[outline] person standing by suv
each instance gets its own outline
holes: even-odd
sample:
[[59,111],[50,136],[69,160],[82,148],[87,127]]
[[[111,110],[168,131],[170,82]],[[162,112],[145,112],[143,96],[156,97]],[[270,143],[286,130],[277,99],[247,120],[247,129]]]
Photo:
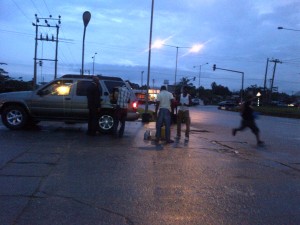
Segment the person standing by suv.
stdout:
[[91,136],[95,136],[98,126],[98,115],[100,111],[101,105],[100,92],[99,85],[100,85],[98,77],[94,76],[92,79],[92,81],[88,87],[87,90],[87,100],[89,112],[88,121],[88,128],[87,135]]
[[[156,135],[155,144],[158,144],[161,137],[161,128],[164,123],[165,126],[165,131],[166,143],[173,143],[174,141],[170,139],[170,135],[171,117],[171,110],[172,112],[171,106],[173,102],[173,97],[172,93],[171,93],[166,90],[166,86],[162,86],[160,92],[157,97],[156,105],[155,110],[155,115],[156,117],[158,112],[158,115],[156,123]],[[159,113],[158,111],[159,108]]]
[[[124,86],[118,88],[117,106],[116,107],[114,118],[114,129],[113,127],[114,132],[114,136],[119,137],[123,137],[125,128],[125,124],[128,108],[128,104],[130,101],[130,93],[126,85],[122,85]],[[118,131],[119,123],[121,123],[120,129]]]
[[191,104],[191,96],[188,94],[187,87],[182,87],[182,94],[179,95],[178,99],[178,103],[179,109],[177,115],[177,132],[176,141],[179,141],[181,136],[181,126],[183,121],[184,121],[186,125],[185,136],[185,142],[188,142],[189,140],[190,125],[191,121],[189,112],[189,108],[188,108]]

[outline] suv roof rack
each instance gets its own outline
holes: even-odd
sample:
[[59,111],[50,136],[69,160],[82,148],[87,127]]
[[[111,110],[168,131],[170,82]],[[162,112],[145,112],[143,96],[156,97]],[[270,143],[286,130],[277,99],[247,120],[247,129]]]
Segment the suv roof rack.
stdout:
[[[93,75],[81,75],[71,74],[67,74],[65,75],[64,75],[60,78],[76,78],[78,79],[83,78],[88,79],[92,79]],[[98,75],[94,75],[96,76],[100,79],[98,80],[110,80],[123,81],[122,78],[118,77],[108,76]]]

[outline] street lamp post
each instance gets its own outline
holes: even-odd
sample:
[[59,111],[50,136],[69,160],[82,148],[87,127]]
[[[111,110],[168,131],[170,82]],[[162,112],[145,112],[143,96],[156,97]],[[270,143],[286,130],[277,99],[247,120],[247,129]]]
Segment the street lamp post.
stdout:
[[162,44],[162,45],[170,47],[176,48],[176,55],[175,68],[175,72],[174,85],[176,86],[177,71],[178,63],[178,54],[179,48],[191,48],[189,47],[182,47],[170,45]]
[[91,18],[91,13],[89,11],[85,11],[83,14],[83,18],[84,28],[83,37],[82,52],[82,62],[81,73],[82,77],[84,73],[84,50],[85,44],[84,46],[85,40],[85,38],[86,28]]
[[150,120],[150,113],[148,112],[148,108],[149,100],[148,102],[149,91],[150,73],[151,55],[152,36],[153,19],[154,7],[154,0],[152,0],[151,9],[150,29],[149,42],[148,59],[147,76],[147,85],[146,94],[145,111],[142,115],[142,121],[145,122],[149,122]]
[[154,43],[153,48],[161,48],[162,46],[166,46],[176,48],[176,54],[175,69],[175,73],[174,84],[176,87],[177,75],[178,58],[179,47],[180,48],[185,48],[190,49],[189,52],[191,53],[195,53],[200,51],[203,46],[204,45],[198,44],[194,45],[191,47],[186,47],[170,45],[164,44],[165,42],[165,40],[161,41],[162,40],[158,40]]
[[93,58],[92,56],[93,62],[93,75],[95,75],[94,71],[95,57],[97,53],[98,52],[95,52]]
[[144,71],[141,71],[141,88],[143,84],[143,75]]
[[201,74],[202,66],[209,64],[208,62],[206,63],[205,63],[201,65],[197,66],[193,66],[193,68],[195,68],[199,67],[199,72],[198,81],[198,85],[200,89],[200,80]]

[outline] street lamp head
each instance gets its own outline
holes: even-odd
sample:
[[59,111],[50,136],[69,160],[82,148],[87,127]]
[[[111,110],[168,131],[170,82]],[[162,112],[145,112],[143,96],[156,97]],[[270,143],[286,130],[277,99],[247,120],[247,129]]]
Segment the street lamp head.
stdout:
[[205,46],[201,44],[195,44],[197,45],[193,45],[190,49],[189,52],[193,53],[197,53]]
[[83,21],[85,28],[87,26],[91,18],[91,13],[89,11],[85,11],[83,14]]
[[165,45],[165,40],[157,40],[152,44],[151,48],[155,48],[158,49],[162,48],[163,45]]

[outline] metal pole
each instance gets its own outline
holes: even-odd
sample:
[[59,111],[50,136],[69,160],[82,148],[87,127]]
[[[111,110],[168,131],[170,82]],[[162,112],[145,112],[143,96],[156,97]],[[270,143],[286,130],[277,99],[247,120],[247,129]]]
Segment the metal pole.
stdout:
[[241,96],[241,102],[243,102],[243,98],[244,86],[244,72],[242,72],[242,83]]
[[273,88],[274,80],[276,68],[277,63],[276,62],[274,63],[273,72],[271,84],[271,89],[270,87],[271,90],[270,91],[272,96]]
[[141,88],[143,84],[143,75],[144,71],[141,71]]
[[94,74],[94,67],[95,59],[95,55],[91,58],[93,58],[93,76]]
[[81,73],[82,77],[84,74],[84,49],[85,45],[84,44],[85,40],[86,26],[84,28],[83,38],[82,49],[82,60]]
[[56,44],[55,59],[55,70],[54,79],[58,78],[57,77],[57,66],[58,58],[57,60],[58,56],[58,38],[59,30],[59,26],[56,26],[57,30],[56,31]]
[[266,70],[265,71],[264,85],[264,95],[266,92],[266,82],[267,78],[268,68],[269,58],[267,58]]
[[148,71],[147,78],[147,86],[146,97],[145,114],[149,113],[148,112],[148,103],[149,89],[150,73],[151,56],[152,39],[152,34],[153,18],[154,4],[154,0],[152,0],[151,14],[150,31],[149,44],[148,61],[148,69],[147,73]]
[[82,61],[81,74],[83,77],[84,71],[84,52],[85,42],[85,38],[86,28],[91,18],[91,13],[89,11],[85,11],[83,14],[83,18],[84,28],[83,37],[82,52]]
[[95,57],[97,53],[98,52],[95,52],[93,58],[92,56],[93,60],[93,75],[95,75],[94,71]]
[[200,64],[199,69],[200,67],[199,72],[199,83],[198,84],[200,90],[200,80],[201,72],[201,68],[202,66]]
[[36,16],[36,31],[35,44],[35,48],[34,63],[34,71],[33,84],[33,88],[34,90],[36,86],[37,76],[37,62],[36,64],[37,56],[37,48],[38,42],[37,44],[38,38],[38,24],[37,26],[38,20]]
[[175,84],[175,90],[176,88],[176,82],[177,72],[178,58],[178,51],[179,47],[176,47],[176,59],[175,72],[175,81],[174,86]]

